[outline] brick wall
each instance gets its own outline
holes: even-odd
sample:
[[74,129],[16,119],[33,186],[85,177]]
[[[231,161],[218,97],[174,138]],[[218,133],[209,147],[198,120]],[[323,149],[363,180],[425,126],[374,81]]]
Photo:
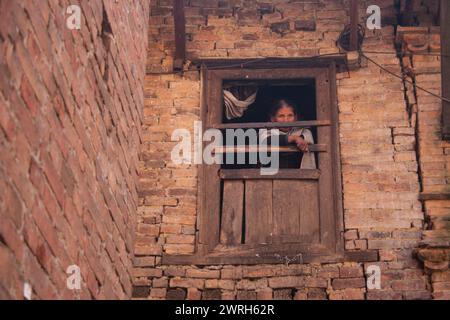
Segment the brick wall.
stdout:
[[[448,191],[448,144],[439,140],[440,103],[363,59],[361,68],[337,74],[341,160],[343,178],[345,247],[348,252],[376,251],[378,258],[373,262],[353,261],[326,264],[234,266],[173,266],[161,264],[161,253],[189,254],[194,252],[197,212],[197,166],[175,166],[170,160],[172,131],[178,128],[193,129],[193,122],[200,119],[200,81],[198,71],[173,74],[174,32],[171,0],[142,1],[126,2],[99,1],[83,2],[81,31],[70,31],[65,26],[67,1],[20,2],[7,0],[1,2],[0,43],[0,90],[0,196],[0,298],[23,298],[24,282],[31,285],[34,298],[130,298],[134,282],[134,297],[146,299],[421,299],[449,297],[448,265],[432,273],[426,272],[415,254],[416,249],[448,232],[449,201],[419,201],[419,193]],[[319,0],[315,2],[239,0],[187,0],[187,59],[205,58],[303,57],[340,52],[334,43],[348,21],[349,1]],[[397,74],[410,70],[395,55],[395,9],[393,0],[361,1],[361,17],[370,3],[382,6],[383,29],[367,33],[363,50],[387,52],[382,54],[368,53],[370,57]],[[411,60],[415,83],[439,92],[438,58],[416,55]],[[75,264],[81,268],[82,291],[71,291],[66,288],[67,267]],[[367,290],[365,274],[369,265],[379,265],[382,273],[381,290]],[[426,27],[432,24],[425,5],[417,10]],[[148,42],[147,75],[144,79],[143,67]],[[135,235],[136,209],[138,227]]]
[[[442,140],[441,120],[442,114],[442,102],[419,88],[424,88],[436,94],[441,96],[441,84],[440,29],[436,27],[421,27],[401,28],[402,42],[411,50],[407,50],[410,56],[404,59],[405,65],[410,71],[410,81],[414,80],[414,85],[410,85],[407,92],[411,110],[415,113],[417,118],[416,133],[418,140],[418,154],[422,194],[427,223],[420,246],[424,248],[419,251],[419,256],[424,261],[426,269],[430,272],[433,286],[433,296],[437,299],[450,299],[450,284],[448,273],[450,254],[449,246],[450,234],[450,201],[432,195],[445,194],[449,192],[450,142]],[[417,44],[423,44],[422,49],[418,48]]]
[[[138,205],[137,184],[137,167],[144,103],[142,90],[148,23],[148,1],[23,1],[5,0],[0,2],[0,198],[0,299],[22,299],[24,282],[31,284],[33,299],[73,298],[129,298],[131,294],[131,276],[135,214]],[[66,7],[79,3],[82,8],[81,31],[66,29]],[[66,286],[66,270],[71,264],[81,267],[82,291],[69,291]]]
[[[206,267],[161,265],[161,253],[188,254],[194,251],[196,224],[197,166],[174,166],[170,160],[170,152],[175,143],[170,140],[175,128],[193,129],[193,122],[200,118],[200,84],[198,71],[171,75],[174,51],[172,7],[169,0],[152,3],[149,36],[149,52],[146,77],[143,140],[140,167],[140,201],[134,277],[135,297],[147,299],[183,298],[190,299],[426,299],[431,298],[430,279],[413,253],[421,241],[424,224],[424,212],[419,198],[420,184],[416,146],[416,124],[404,95],[405,83],[363,59],[362,68],[338,74],[339,121],[344,200],[345,248],[349,251],[377,250],[378,260],[370,263],[354,262],[303,265],[211,266]],[[203,58],[249,58],[270,56],[287,57],[302,57],[339,52],[334,43],[348,21],[348,1],[321,1],[304,3],[288,1],[212,1],[190,0],[186,9],[188,59]],[[363,17],[368,4],[377,4],[382,7],[383,29],[366,33],[365,51],[382,51],[388,54],[367,54],[392,72],[402,74],[402,67],[395,53],[395,29],[388,21],[395,21],[394,1],[361,2],[360,12]],[[382,272],[382,290],[368,290],[365,281],[365,273],[369,264],[379,265]],[[438,115],[430,115],[435,121]]]

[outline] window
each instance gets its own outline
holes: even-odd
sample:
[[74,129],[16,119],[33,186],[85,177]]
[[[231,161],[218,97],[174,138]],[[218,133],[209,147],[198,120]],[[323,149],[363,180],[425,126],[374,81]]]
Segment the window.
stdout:
[[267,111],[262,103],[249,110],[237,120],[228,120],[224,111],[223,89],[236,85],[258,87],[260,101],[267,101],[278,96],[288,96],[292,99],[302,99],[305,113],[300,121],[282,125],[292,127],[309,127],[313,133],[315,143],[310,149],[315,155],[318,164],[316,169],[282,168],[274,175],[262,175],[260,170],[255,167],[229,167],[217,164],[203,165],[199,179],[197,248],[195,256],[163,256],[163,263],[220,264],[253,264],[285,262],[287,256],[293,264],[323,261],[334,261],[343,255],[342,230],[342,205],[336,99],[335,94],[335,63],[330,63],[324,66],[309,68],[269,69],[236,69],[202,70],[203,100],[202,115],[205,129],[258,129],[274,127],[281,128],[281,124],[267,123]]

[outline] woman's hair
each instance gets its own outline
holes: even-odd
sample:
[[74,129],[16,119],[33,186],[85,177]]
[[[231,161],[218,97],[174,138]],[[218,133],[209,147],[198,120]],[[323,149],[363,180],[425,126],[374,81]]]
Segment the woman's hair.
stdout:
[[296,116],[298,115],[298,108],[296,104],[292,101],[288,99],[280,99],[274,104],[270,110],[270,117],[274,117],[277,115],[278,111],[284,107],[286,107],[291,108]]

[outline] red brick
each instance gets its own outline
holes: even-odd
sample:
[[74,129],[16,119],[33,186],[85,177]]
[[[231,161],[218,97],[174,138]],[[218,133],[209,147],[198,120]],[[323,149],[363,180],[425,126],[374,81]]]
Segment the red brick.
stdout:
[[200,279],[195,279],[179,278],[178,277],[170,279],[170,284],[169,282],[170,287],[190,288],[193,287],[193,288],[202,289],[204,288],[204,280]]
[[351,288],[364,288],[366,284],[365,283],[365,279],[363,278],[349,278],[347,279],[333,279],[332,284],[333,289],[337,290]]
[[332,300],[364,300],[365,298],[365,294],[364,290],[358,289],[343,289],[345,290],[334,291],[329,294],[329,299]]
[[[134,11],[125,5],[101,6],[83,3],[84,23],[90,24],[89,28],[83,28],[77,33],[81,38],[74,37],[74,33],[65,29],[65,15],[52,15],[51,12],[65,12],[65,4],[49,1],[35,3],[1,5],[1,38],[5,40],[0,51],[3,78],[0,82],[0,128],[7,138],[2,140],[2,147],[13,141],[7,154],[1,156],[2,167],[7,173],[7,178],[0,178],[1,208],[4,213],[0,226],[1,240],[17,260],[17,272],[25,277],[19,281],[12,272],[9,277],[17,283],[5,289],[1,283],[1,295],[20,299],[23,295],[23,282],[27,281],[33,286],[33,299],[80,298],[130,298],[132,293],[131,286],[133,235],[135,231],[134,213],[138,206],[137,183],[137,156],[141,133],[144,69],[138,67],[146,62],[147,25],[149,8],[138,3],[133,5]],[[65,268],[71,264],[79,265],[83,274],[83,290],[77,294],[55,287],[65,287]],[[106,53],[102,38],[91,35],[101,23],[104,13],[110,16],[116,38],[110,52]],[[111,60],[110,78],[107,83],[100,71]],[[161,254],[161,247],[144,248],[144,252]],[[97,48],[96,59],[88,59],[90,48]],[[124,12],[133,12],[132,24],[126,18]],[[162,275],[162,270],[155,269],[154,275]],[[83,78],[76,74],[83,69]]]
[[188,269],[186,273],[186,277],[191,278],[198,278],[211,279],[215,279],[220,277],[220,271],[218,270],[197,269],[196,269]]
[[345,265],[340,267],[340,278],[353,278],[362,277],[363,275],[363,271],[362,266],[354,265]]
[[291,288],[300,287],[304,286],[305,281],[304,277],[297,277],[289,276],[287,277],[279,277],[269,278],[269,286],[272,288]]
[[421,290],[425,289],[426,285],[424,281],[419,279],[415,280],[410,280],[407,279],[403,280],[396,280],[392,281],[392,289],[395,290]]
[[243,275],[242,267],[235,266],[237,267],[229,268],[223,268],[221,271],[221,278],[224,279],[240,279],[244,276]]
[[132,275],[135,277],[161,277],[163,273],[161,269],[151,268],[135,268]]
[[327,294],[325,290],[326,289],[316,288],[310,288],[309,290],[308,288],[307,299],[310,300],[326,300],[327,298]]
[[201,291],[200,291],[196,288],[188,288],[187,291],[187,300],[201,300]]

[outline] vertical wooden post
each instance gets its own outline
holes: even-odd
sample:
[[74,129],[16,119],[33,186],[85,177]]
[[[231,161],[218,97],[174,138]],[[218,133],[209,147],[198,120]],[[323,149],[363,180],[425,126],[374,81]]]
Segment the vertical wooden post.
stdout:
[[182,70],[183,66],[186,56],[186,26],[184,6],[184,0],[174,0],[174,13],[175,35],[175,44],[174,69],[177,70]]
[[351,27],[350,33],[351,31],[350,38],[350,51],[357,51],[358,49],[358,28],[359,16],[358,11],[359,5],[358,7],[359,1],[357,0],[351,0],[350,17],[350,29]]
[[[440,25],[441,33],[442,71],[442,96],[445,98],[450,99],[450,4],[449,0],[441,0],[440,8],[441,12],[441,18]],[[442,102],[443,118],[443,139],[450,140],[450,102],[444,101]]]
[[401,21],[403,26],[409,26],[413,25],[414,21],[414,1],[412,0],[405,0],[405,5]]

